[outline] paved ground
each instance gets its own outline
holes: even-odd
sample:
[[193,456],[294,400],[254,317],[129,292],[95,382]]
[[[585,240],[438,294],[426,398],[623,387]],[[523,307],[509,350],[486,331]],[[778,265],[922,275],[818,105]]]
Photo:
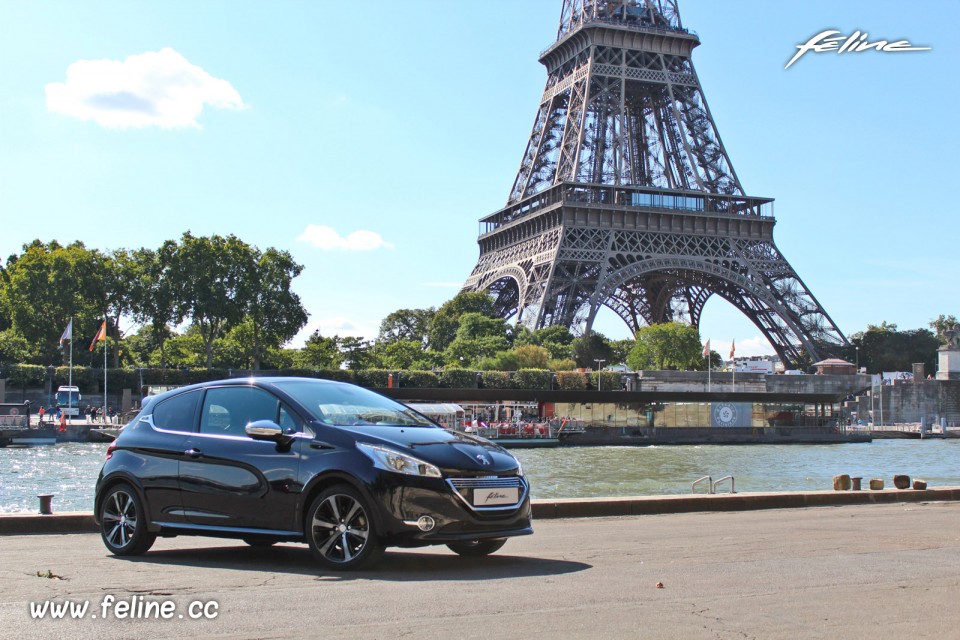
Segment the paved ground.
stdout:
[[[285,545],[262,552],[230,542],[196,538],[160,539],[152,552],[136,560],[109,557],[95,534],[0,536],[0,638],[235,638],[340,637],[363,638],[764,638],[957,638],[960,630],[960,503],[921,503],[719,513],[708,513],[539,521],[536,535],[511,541],[496,557],[463,560],[444,549],[390,552],[376,570],[350,575],[327,574],[313,566],[305,546]],[[103,620],[101,605],[109,596],[154,602],[172,600],[178,607],[171,620]],[[48,599],[92,602],[84,620],[31,620],[30,606]],[[218,602],[215,620],[189,620],[189,602]]]

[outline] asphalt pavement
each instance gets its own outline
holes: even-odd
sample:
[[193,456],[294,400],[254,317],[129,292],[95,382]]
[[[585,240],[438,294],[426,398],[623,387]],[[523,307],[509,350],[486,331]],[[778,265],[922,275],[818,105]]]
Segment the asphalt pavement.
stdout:
[[[375,569],[351,574],[329,573],[314,565],[305,546],[288,544],[261,551],[238,542],[198,538],[160,539],[150,553],[134,560],[111,557],[96,534],[0,535],[0,638],[482,638],[847,638],[960,638],[960,502],[921,503],[546,520],[535,522],[535,535],[511,540],[497,555],[477,559],[461,558],[443,548],[390,551]],[[47,601],[89,606],[81,619],[52,619],[49,604],[43,619],[36,618]]]

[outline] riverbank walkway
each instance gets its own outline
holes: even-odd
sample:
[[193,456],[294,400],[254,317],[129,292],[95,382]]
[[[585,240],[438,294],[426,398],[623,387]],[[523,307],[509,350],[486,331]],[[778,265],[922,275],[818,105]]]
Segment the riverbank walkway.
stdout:
[[[97,534],[0,535],[0,638],[301,638],[711,638],[867,638],[954,638],[960,625],[960,501],[925,501],[827,507],[538,520],[535,535],[512,540],[496,555],[480,559],[461,558],[443,548],[389,551],[374,570],[348,574],[327,573],[314,564],[305,545],[284,544],[265,550],[248,547],[241,542],[185,537],[158,541],[151,552],[134,560],[108,556]],[[140,602],[172,602],[176,608],[172,620],[117,619],[111,598]],[[33,619],[29,609],[47,600],[91,603],[84,620]],[[193,612],[215,613],[215,617],[190,619],[191,603]]]

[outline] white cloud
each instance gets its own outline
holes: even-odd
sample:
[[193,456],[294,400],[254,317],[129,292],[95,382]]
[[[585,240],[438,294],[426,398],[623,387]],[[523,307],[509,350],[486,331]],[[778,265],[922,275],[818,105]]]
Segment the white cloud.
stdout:
[[228,81],[213,77],[171,48],[128,56],[125,61],[107,60],[80,60],[67,67],[66,82],[46,84],[47,110],[83,120],[92,120],[105,128],[120,129],[156,126],[167,128],[200,127],[196,119],[207,105],[220,109],[241,109],[245,107],[240,95]]
[[296,240],[305,242],[325,251],[333,250],[356,251],[370,251],[382,248],[392,249],[393,245],[384,241],[380,235],[372,231],[364,230],[355,231],[344,237],[332,228],[327,226],[310,224]]

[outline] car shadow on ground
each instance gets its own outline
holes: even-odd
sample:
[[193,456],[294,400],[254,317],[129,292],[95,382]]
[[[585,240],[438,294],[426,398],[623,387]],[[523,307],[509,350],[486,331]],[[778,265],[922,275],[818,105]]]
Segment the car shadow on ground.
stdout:
[[314,560],[306,546],[284,544],[268,548],[256,548],[244,546],[202,547],[189,549],[153,550],[141,556],[125,558],[107,556],[117,561],[166,565],[313,576],[317,579],[326,581],[366,579],[393,581],[480,580],[559,575],[586,570],[593,566],[582,562],[517,555],[497,554],[476,558],[459,556],[453,553],[427,553],[416,550],[401,550],[389,549],[374,567],[358,571],[338,572],[326,570]]

